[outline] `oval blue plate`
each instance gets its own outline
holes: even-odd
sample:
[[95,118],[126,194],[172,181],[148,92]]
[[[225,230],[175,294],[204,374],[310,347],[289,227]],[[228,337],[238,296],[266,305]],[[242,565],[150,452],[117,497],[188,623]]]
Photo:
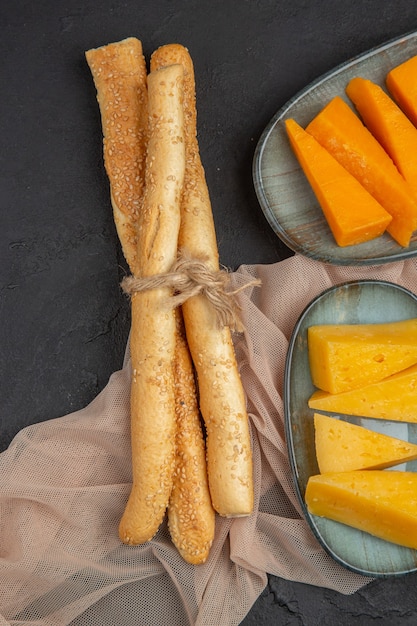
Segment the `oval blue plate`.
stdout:
[[261,207],[271,227],[289,248],[311,258],[336,265],[360,265],[379,264],[407,258],[417,255],[417,231],[408,248],[401,248],[387,233],[369,242],[343,248],[337,246],[314,194],[290,147],[284,125],[285,118],[293,118],[304,128],[331,98],[338,95],[351,104],[344,91],[350,79],[356,76],[368,78],[385,88],[385,76],[390,69],[417,54],[417,33],[412,33],[373,49],[343,64],[312,83],[299,93],[277,112],[262,134],[256,147],[253,164],[253,177],[255,190]]
[[[417,551],[406,548],[381,540],[363,532],[339,523],[312,515],[308,512],[304,500],[305,489],[309,476],[319,473],[315,454],[313,412],[308,406],[308,399],[315,389],[311,379],[308,359],[307,328],[314,324],[355,323],[379,323],[417,317],[417,296],[405,289],[392,283],[382,281],[362,280],[342,284],[325,291],[310,303],[300,317],[293,331],[286,359],[284,393],[285,424],[288,453],[298,496],[306,518],[323,548],[337,561],[347,568],[358,573],[374,577],[400,575],[417,570]],[[375,430],[381,430],[381,425],[386,433],[417,444],[417,425],[391,422],[361,418],[350,418],[355,422]],[[416,461],[403,466],[409,471],[417,471]]]

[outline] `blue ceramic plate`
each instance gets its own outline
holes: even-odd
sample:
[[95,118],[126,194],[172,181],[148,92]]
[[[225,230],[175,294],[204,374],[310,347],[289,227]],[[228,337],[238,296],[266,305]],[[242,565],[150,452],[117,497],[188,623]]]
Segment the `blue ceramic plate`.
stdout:
[[381,46],[353,59],[320,78],[299,93],[277,112],[264,131],[256,147],[253,165],[253,176],[256,193],[262,209],[271,227],[289,248],[308,257],[336,265],[364,265],[384,263],[415,256],[417,252],[417,232],[413,237],[409,247],[403,249],[387,233],[372,241],[344,248],[337,246],[314,194],[290,147],[284,125],[285,118],[293,118],[304,128],[331,98],[338,95],[350,104],[344,90],[351,78],[358,76],[371,79],[383,87],[388,70],[417,54],[417,33],[412,33]]
[[[307,328],[313,324],[354,323],[379,323],[417,317],[417,296],[403,288],[389,282],[365,280],[346,283],[327,290],[313,300],[300,317],[295,327],[290,341],[286,363],[284,397],[286,435],[289,457],[299,498],[305,515],[313,531],[324,548],[334,559],[352,571],[373,577],[399,575],[417,570],[417,551],[402,547],[379,539],[343,524],[309,514],[304,501],[305,490],[309,476],[319,473],[315,454],[313,412],[308,406],[308,399],[315,389],[311,380],[308,359]],[[417,425],[348,416],[348,420],[374,430],[417,443]],[[395,468],[417,471],[416,461]]]

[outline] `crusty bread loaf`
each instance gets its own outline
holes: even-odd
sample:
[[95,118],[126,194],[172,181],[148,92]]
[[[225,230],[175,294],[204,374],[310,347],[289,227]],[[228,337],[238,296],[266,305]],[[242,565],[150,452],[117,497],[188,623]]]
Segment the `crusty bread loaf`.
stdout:
[[[184,68],[184,111],[186,142],[186,158],[187,162],[181,206],[181,225],[179,237],[179,248],[188,250],[192,252],[199,252],[195,256],[200,259],[202,254],[209,268],[215,271],[219,269],[219,256],[214,222],[209,194],[204,171],[200,156],[197,135],[197,116],[194,69],[191,57],[187,49],[179,44],[167,44],[159,48],[152,54],[150,64],[151,69],[156,69],[175,63],[181,63]],[[198,236],[198,242],[193,240]],[[197,227],[197,233],[193,228]]]
[[[237,365],[230,329],[226,327],[219,329],[215,311],[203,294],[191,298],[183,304],[183,310],[187,340],[197,373],[201,411],[206,425],[208,476],[213,506],[221,516],[238,516],[251,514],[253,507],[253,469],[249,419],[246,408],[246,400]],[[209,268],[214,271],[219,269],[217,242],[210,199],[204,172],[200,157],[197,136],[194,71],[192,61],[187,49],[178,44],[170,44],[157,49],[151,57],[151,71],[179,62],[184,68],[184,110],[185,120],[186,166],[183,195],[181,203],[181,225],[178,246],[193,258],[204,260]]]
[[[119,529],[122,540],[129,543],[139,543],[152,536],[165,509],[165,500],[169,489],[174,435],[177,449],[172,474],[173,485],[168,514],[169,526],[173,539],[184,559],[191,563],[200,563],[206,560],[214,535],[215,517],[208,488],[204,443],[196,394],[194,372],[185,337],[181,310],[175,311],[176,329],[175,338],[172,332],[172,312],[160,307],[164,294],[155,291],[147,294],[134,294],[132,300],[132,329],[131,333],[132,373],[131,411],[132,415],[132,452],[133,474],[147,474],[146,486],[142,476],[135,480],[131,496]],[[105,163],[110,182],[114,217],[122,247],[133,276],[142,277],[169,270],[177,250],[176,241],[178,213],[174,216],[173,237],[166,241],[169,227],[165,211],[165,229],[160,230],[160,203],[169,196],[161,192],[164,174],[174,189],[183,176],[183,160],[176,155],[160,152],[165,142],[160,140],[155,105],[152,98],[157,92],[151,88],[151,124],[147,177],[146,198],[143,202],[145,183],[145,159],[148,136],[148,108],[145,65],[141,44],[137,39],[132,38],[87,52],[86,56],[94,78],[102,117]],[[167,354],[168,363],[160,363],[164,370],[164,374],[155,385],[147,378],[149,361],[161,355],[161,335]],[[147,425],[141,399],[150,407],[162,400],[162,422],[156,425],[151,414]],[[166,471],[160,472],[160,448],[161,442],[166,453]],[[155,445],[153,453],[157,458],[149,458],[149,449],[143,450],[143,445],[150,437]],[[160,492],[160,479],[164,484],[164,498],[157,504],[151,493]],[[175,340],[174,385],[170,363],[173,339]],[[172,421],[173,392],[177,425],[174,433]],[[136,168],[133,180],[119,174],[130,170]],[[182,131],[174,136],[184,151]],[[151,509],[143,527],[143,512],[149,505]],[[149,346],[150,354],[141,357],[145,344]],[[152,390],[156,392],[151,403],[148,397]],[[144,505],[141,490],[148,494]],[[152,74],[149,80],[167,74]],[[175,170],[175,164],[180,164],[180,175]],[[164,321],[160,324],[159,315],[162,310]],[[142,462],[144,451],[148,464]],[[141,382],[147,387],[140,392]],[[178,205],[179,187],[175,201]]]
[[[232,516],[251,513],[253,505],[252,461],[248,415],[229,328],[218,329],[216,312],[204,296],[194,296],[183,305],[186,333],[185,338],[181,311],[173,311],[166,302],[173,293],[166,286],[133,293],[131,299],[132,320],[130,346],[132,370],[131,403],[132,489],[119,526],[121,540],[130,544],[144,543],[154,536],[168,507],[168,525],[174,542],[184,559],[193,564],[206,561],[214,535],[215,516],[212,504],[221,515]],[[136,38],[129,39],[88,51],[86,57],[94,77],[103,125],[105,166],[109,177],[114,217],[123,251],[133,275],[139,279],[169,272],[176,260],[178,247],[192,258],[202,260],[213,272],[219,269],[216,235],[208,190],[197,141],[194,72],[190,55],[182,45],[173,44],[159,48],[151,58],[151,72],[147,78],[141,43]],[[199,414],[193,366],[188,346],[198,375],[200,405],[207,431],[207,464]]]
[[104,161],[109,180],[114,219],[123,252],[132,273],[136,274],[137,256],[137,219],[144,188],[144,171],[146,154],[148,117],[147,106],[147,71],[141,42],[134,37],[86,51],[86,59],[89,66],[95,83],[102,121]]
[[212,506],[208,483],[205,446],[198,403],[193,366],[186,339],[181,310],[179,307],[176,311],[177,328],[176,351],[174,365],[176,414],[177,424],[175,466],[172,491],[168,509],[168,526],[173,541],[183,558],[189,563],[198,564],[206,562],[214,536],[215,526],[215,513]]
[[[133,482],[131,493],[119,526],[119,534],[123,542],[133,544],[143,543],[151,539],[157,530],[165,514],[172,488],[175,452],[175,436],[176,430],[173,362],[176,332],[174,310],[166,304],[172,292],[166,286],[132,294],[132,320],[130,346],[132,368],[131,409],[132,460]],[[183,68],[178,64],[148,74],[149,123],[148,146],[145,174],[145,191],[138,223],[138,276],[151,276],[169,271],[177,258],[177,244],[180,221],[180,203],[185,167],[183,109],[182,104]]]

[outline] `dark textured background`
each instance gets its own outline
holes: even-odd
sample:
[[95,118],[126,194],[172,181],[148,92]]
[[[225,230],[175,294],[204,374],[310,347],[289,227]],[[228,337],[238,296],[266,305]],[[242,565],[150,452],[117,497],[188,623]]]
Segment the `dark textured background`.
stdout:
[[[213,0],[209,3],[181,0],[100,0],[48,0],[3,2],[0,6],[0,60],[1,82],[0,111],[0,390],[0,450],[5,448],[17,431],[28,424],[57,417],[84,407],[106,384],[111,373],[121,367],[130,322],[128,304],[118,285],[126,270],[113,225],[106,177],[103,169],[100,120],[92,79],[84,58],[84,50],[133,35],[142,40],[147,58],[157,46],[176,41],[188,46],[194,60],[197,82],[199,141],[211,194],[222,263],[233,269],[243,263],[275,263],[289,254],[269,228],[256,201],[251,178],[252,157],[259,135],[278,108],[312,80],[342,62],[392,38],[417,29],[417,4],[408,0],[257,0]],[[247,626],[280,624],[288,626],[345,625],[417,625],[416,575],[374,582],[349,598],[329,591],[270,577],[269,585],[243,623]]]

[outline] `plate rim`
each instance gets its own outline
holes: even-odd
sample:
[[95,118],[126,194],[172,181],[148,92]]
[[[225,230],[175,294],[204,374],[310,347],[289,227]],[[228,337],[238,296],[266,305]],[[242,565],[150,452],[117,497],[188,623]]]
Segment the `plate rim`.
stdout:
[[320,532],[315,521],[316,516],[311,514],[308,510],[301,489],[298,468],[296,461],[295,449],[291,425],[292,423],[289,402],[291,383],[290,369],[293,358],[295,344],[299,335],[299,330],[310,311],[322,300],[341,289],[348,289],[353,286],[370,284],[385,287],[399,291],[414,300],[417,307],[417,295],[407,288],[391,281],[380,279],[368,279],[364,278],[345,281],[327,288],[318,294],[304,307],[293,328],[289,342],[285,361],[283,390],[284,396],[284,429],[288,456],[295,492],[303,513],[304,518],[322,548],[338,563],[351,572],[373,578],[380,578],[399,577],[417,572],[417,551],[410,548],[404,548],[415,554],[416,567],[399,570],[379,572],[363,569],[347,562],[330,547]]
[[378,265],[403,260],[417,256],[417,250],[401,250],[393,255],[388,254],[378,257],[363,257],[359,255],[353,258],[343,258],[331,259],[322,254],[307,250],[288,235],[287,231],[281,226],[268,203],[265,192],[265,187],[261,171],[261,163],[268,139],[287,111],[299,100],[332,77],[336,76],[365,58],[369,58],[381,53],[401,43],[417,40],[417,31],[413,30],[375,46],[342,62],[313,80],[305,87],[297,91],[272,117],[262,132],[257,142],[252,161],[252,178],[256,195],[262,211],[271,229],[293,253],[298,253],[311,259],[337,266],[344,266],[359,265],[363,266]]

